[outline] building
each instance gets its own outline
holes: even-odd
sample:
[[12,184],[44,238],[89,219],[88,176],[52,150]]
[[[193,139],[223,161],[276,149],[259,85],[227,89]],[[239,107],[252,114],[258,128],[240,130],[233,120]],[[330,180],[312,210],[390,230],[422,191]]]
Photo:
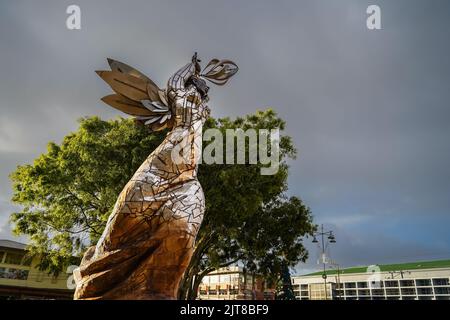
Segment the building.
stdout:
[[237,266],[232,266],[230,267],[222,268],[210,273],[203,278],[199,287],[198,296],[198,300],[273,300],[275,296],[275,290],[271,288],[266,288],[265,282],[261,277],[255,276],[245,273],[243,269]]
[[297,299],[304,300],[334,299],[351,300],[450,300],[450,260],[441,260],[439,261],[429,261],[410,263],[349,268],[341,270],[327,270],[326,275],[326,290],[322,271],[306,275],[292,277],[294,292]]
[[61,273],[56,277],[50,275],[45,271],[40,271],[37,266],[39,262],[39,257],[31,257],[27,254],[26,245],[10,240],[0,240],[0,299],[72,299],[73,295],[73,290],[68,289],[68,278],[69,274]]

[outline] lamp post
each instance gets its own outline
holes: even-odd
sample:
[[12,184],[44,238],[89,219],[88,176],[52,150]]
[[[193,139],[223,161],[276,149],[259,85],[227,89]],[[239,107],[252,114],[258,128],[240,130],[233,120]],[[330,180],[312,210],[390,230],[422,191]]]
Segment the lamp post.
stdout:
[[[327,249],[329,243],[336,243],[335,237],[332,231],[331,230],[327,231],[324,231],[323,224],[321,226],[320,232],[317,232],[313,234],[313,243],[318,243],[317,237],[320,236],[321,238],[321,255],[323,266],[323,273],[322,278],[324,279],[325,293],[325,300],[327,300],[327,283],[326,266],[325,255],[326,247]],[[325,238],[326,235],[326,240]]]

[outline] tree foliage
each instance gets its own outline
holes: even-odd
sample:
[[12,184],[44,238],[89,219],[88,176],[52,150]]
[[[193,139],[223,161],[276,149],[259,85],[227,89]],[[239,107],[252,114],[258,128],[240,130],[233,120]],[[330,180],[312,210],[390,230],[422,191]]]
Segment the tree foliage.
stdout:
[[30,248],[32,253],[43,256],[41,267],[57,272],[74,256],[80,257],[88,245],[95,244],[101,234],[118,195],[126,183],[149,153],[157,147],[163,138],[163,134],[149,134],[145,128],[134,124],[132,120],[121,119],[112,121],[103,121],[97,117],[81,119],[79,130],[66,136],[60,146],[50,141],[46,152],[37,158],[32,165],[20,165],[10,176],[13,183],[13,202],[22,206],[22,210],[11,215],[15,233],[28,235],[30,239]]
[[[15,233],[29,235],[31,252],[43,256],[41,267],[58,273],[74,256],[81,257],[86,247],[96,243],[103,230],[119,193],[143,161],[163,140],[165,132],[149,134],[145,128],[128,119],[105,121],[95,117],[81,119],[79,130],[66,136],[60,145],[49,143],[47,152],[36,159],[33,164],[19,166],[11,175],[13,186],[13,201],[23,209],[11,215]],[[240,261],[249,271],[263,275],[270,281],[276,282],[284,266],[293,266],[307,257],[307,252],[302,244],[302,238],[312,232],[314,228],[310,211],[298,197],[286,198],[288,170],[287,159],[295,157],[296,151],[289,136],[280,135],[280,168],[275,175],[260,175],[261,164],[200,164],[198,175],[206,196],[206,210],[204,220],[198,236],[193,257],[180,287],[179,297],[183,299],[194,299],[202,277],[215,269]],[[285,123],[271,109],[236,119],[208,119],[204,129],[215,128],[224,132],[228,129],[284,129]]]

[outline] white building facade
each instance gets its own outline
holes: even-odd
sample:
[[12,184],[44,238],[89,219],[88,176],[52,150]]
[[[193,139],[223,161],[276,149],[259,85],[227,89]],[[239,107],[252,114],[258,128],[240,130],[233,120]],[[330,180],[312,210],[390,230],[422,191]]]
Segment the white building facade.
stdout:
[[297,299],[306,300],[338,299],[345,300],[450,300],[450,259],[447,266],[445,261],[439,261],[435,264],[430,263],[404,264],[405,268],[401,268],[402,265],[391,265],[396,267],[386,266],[374,266],[344,269],[339,272],[335,270],[327,271],[326,284],[322,273],[318,272],[310,275],[292,277],[293,288]]

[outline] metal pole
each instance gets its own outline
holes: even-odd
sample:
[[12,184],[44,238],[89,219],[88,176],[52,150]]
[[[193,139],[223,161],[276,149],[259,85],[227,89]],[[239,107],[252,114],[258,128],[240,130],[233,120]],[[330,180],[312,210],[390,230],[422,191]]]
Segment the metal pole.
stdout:
[[338,279],[339,295],[339,300],[341,300],[341,296],[342,290],[340,280],[340,268],[338,264],[337,267],[338,275]]
[[321,226],[321,230],[322,248],[322,256],[323,268],[324,272],[323,274],[325,289],[325,300],[327,300],[327,283],[326,279],[327,277],[326,272],[325,255],[325,247],[324,238],[323,223]]

